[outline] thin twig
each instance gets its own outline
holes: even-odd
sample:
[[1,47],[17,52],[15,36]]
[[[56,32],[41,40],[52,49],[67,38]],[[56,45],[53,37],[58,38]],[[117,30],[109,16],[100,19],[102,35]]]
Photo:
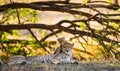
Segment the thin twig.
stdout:
[[[20,20],[18,8],[16,8],[16,12],[18,21],[19,24],[21,24],[21,21]],[[11,0],[9,1],[13,4],[15,3]]]
[[45,47],[44,48],[40,42],[39,44],[39,41],[32,31],[33,30],[29,29],[28,30],[35,39],[40,46],[41,47],[47,52],[50,53]]
[[[84,50],[85,51],[86,51],[85,47],[83,45],[80,41],[78,37],[74,34],[74,35],[77,39],[79,43],[80,43]],[[74,25],[75,32],[77,30],[75,26]],[[80,34],[80,36],[81,36],[81,35]]]

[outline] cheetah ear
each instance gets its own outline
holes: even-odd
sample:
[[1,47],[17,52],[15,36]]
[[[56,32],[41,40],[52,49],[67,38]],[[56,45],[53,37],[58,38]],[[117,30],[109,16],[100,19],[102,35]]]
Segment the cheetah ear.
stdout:
[[65,38],[63,37],[59,37],[57,40],[60,44],[64,42],[65,42]]

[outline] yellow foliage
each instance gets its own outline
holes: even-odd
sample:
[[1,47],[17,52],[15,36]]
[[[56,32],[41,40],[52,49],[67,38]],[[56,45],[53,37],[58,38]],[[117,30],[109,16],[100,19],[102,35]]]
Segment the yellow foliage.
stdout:
[[43,48],[40,48],[36,49],[36,54],[41,55],[45,55],[46,53],[46,52]]

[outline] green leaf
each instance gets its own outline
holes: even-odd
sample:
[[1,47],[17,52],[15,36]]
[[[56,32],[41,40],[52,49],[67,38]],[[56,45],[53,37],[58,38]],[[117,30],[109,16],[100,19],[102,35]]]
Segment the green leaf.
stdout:
[[113,3],[113,0],[109,0],[106,2],[110,3]]
[[47,42],[43,42],[41,43],[43,47],[46,47],[47,46]]
[[109,25],[116,29],[120,28],[119,27],[119,24],[112,22],[108,23],[111,24]]
[[80,29],[85,30],[87,30],[86,24],[83,22],[79,22],[80,28]]
[[83,3],[87,3],[89,1],[87,0],[82,0]]

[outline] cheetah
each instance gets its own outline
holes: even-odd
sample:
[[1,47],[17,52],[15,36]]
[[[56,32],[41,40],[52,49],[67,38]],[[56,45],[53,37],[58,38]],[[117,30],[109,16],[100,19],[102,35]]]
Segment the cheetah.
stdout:
[[63,53],[71,57],[72,57],[72,51],[74,44],[72,43],[68,43],[70,42],[66,41],[64,37],[60,37],[62,38],[58,38],[58,41],[60,45],[58,46],[60,47],[57,47],[54,53],[54,55],[55,53],[57,57],[57,54]]
[[15,55],[11,57],[7,64],[10,65],[21,64],[25,62],[26,60],[26,58],[24,56],[20,55]]
[[72,56],[72,51],[74,44],[67,41],[66,41],[64,37],[60,37],[62,38],[58,38],[57,40],[59,44],[59,45],[55,50],[53,54],[51,54],[43,56],[30,56],[26,58],[26,57],[19,55],[11,57],[8,63],[8,65],[20,64],[25,62],[26,64],[41,63],[51,63],[55,64],[62,63],[67,63],[71,62]]
[[56,64],[61,63],[70,62],[70,61],[72,58],[72,53],[73,45],[75,44],[71,43],[68,43],[70,42],[66,41],[64,37],[60,37],[62,38],[58,38],[57,40],[59,44],[59,45],[55,50],[53,54],[51,54],[43,56],[36,56],[28,57],[26,62],[28,63],[26,64],[37,63],[35,62],[40,63],[42,62],[47,63],[51,63]]
[[59,44],[59,45],[55,50],[53,54],[57,55],[58,53],[59,55],[60,51],[61,53],[63,48],[62,47],[65,43],[66,42],[64,37],[61,37],[57,39],[57,40]]
[[43,56],[30,56],[26,58],[26,64],[35,64],[46,63],[44,64],[49,63],[50,63],[52,58],[53,58],[53,55],[51,54]]
[[62,63],[67,63],[71,62],[72,56],[72,52],[73,46],[74,44],[67,42],[65,42],[62,46],[57,48],[58,49],[59,48],[60,49],[59,52],[60,50],[59,54],[55,55],[54,58],[50,61],[55,64]]

